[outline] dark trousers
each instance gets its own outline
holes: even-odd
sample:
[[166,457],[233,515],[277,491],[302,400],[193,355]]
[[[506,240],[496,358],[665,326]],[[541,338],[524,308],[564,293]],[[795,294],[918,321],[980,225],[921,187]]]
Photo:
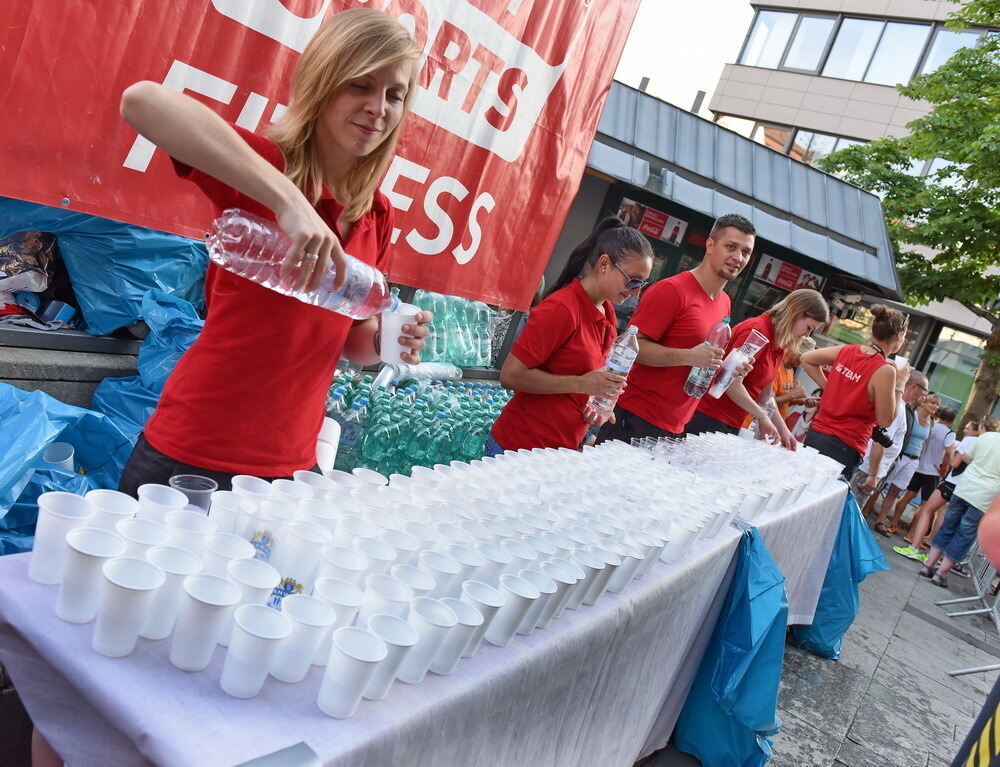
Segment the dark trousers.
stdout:
[[664,430],[630,412],[625,410],[617,404],[614,409],[615,423],[605,423],[598,432],[596,444],[611,440],[619,440],[628,443],[634,438],[652,437],[657,438],[665,437],[684,438],[684,433],[675,433]]
[[719,432],[736,435],[741,430],[737,427],[733,427],[703,413],[696,411],[692,418],[685,428],[685,433],[689,435],[696,435],[711,432]]
[[[157,450],[140,434],[119,481],[118,490],[137,498],[138,487],[144,484],[153,483],[167,485],[170,477],[180,474],[194,474],[212,479],[217,482],[219,490],[231,490],[231,479],[238,474],[208,469],[181,462],[169,457]],[[319,472],[318,466],[314,466],[311,470]],[[269,481],[279,477],[264,477]]]
[[811,429],[807,432],[804,442],[805,446],[812,447],[822,454],[834,459],[845,467],[842,476],[848,481],[863,457],[854,449],[835,436],[827,434]]

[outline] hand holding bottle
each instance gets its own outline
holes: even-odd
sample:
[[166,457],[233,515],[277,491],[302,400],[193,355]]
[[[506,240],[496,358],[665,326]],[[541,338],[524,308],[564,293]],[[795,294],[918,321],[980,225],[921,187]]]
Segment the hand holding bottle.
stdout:
[[284,257],[279,274],[283,278],[299,269],[291,286],[295,290],[313,291],[319,287],[332,262],[336,272],[334,289],[339,289],[347,275],[347,263],[338,238],[322,219],[315,209],[300,192],[290,196],[284,205],[274,210],[277,223],[291,243]]
[[709,368],[713,370],[717,369],[720,365],[723,359],[724,349],[716,346],[711,345],[703,343],[689,350],[690,358],[690,364],[692,368]]
[[621,394],[625,387],[626,377],[601,368],[589,372],[579,377],[580,383],[578,393],[586,394],[599,397],[616,398]]

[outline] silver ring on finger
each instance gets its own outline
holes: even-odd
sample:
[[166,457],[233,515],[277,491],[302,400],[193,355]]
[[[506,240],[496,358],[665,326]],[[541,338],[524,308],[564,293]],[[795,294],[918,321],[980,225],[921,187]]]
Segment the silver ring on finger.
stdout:
[[315,262],[318,258],[320,254],[314,253],[307,253],[309,252],[303,254],[303,259],[311,262]]

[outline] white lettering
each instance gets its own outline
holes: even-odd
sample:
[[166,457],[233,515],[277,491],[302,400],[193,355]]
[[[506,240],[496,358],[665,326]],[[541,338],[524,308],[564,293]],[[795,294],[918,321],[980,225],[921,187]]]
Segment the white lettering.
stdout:
[[418,233],[416,229],[412,230],[406,237],[406,241],[416,252],[426,255],[436,254],[442,252],[450,242],[454,233],[454,226],[450,217],[438,204],[438,197],[442,194],[448,193],[460,201],[468,195],[469,190],[456,179],[446,176],[441,176],[429,185],[424,201],[424,210],[431,222],[437,226],[438,232],[436,237],[428,239]]
[[472,259],[480,246],[482,238],[482,230],[477,214],[481,209],[489,213],[495,207],[496,201],[491,194],[484,192],[477,197],[470,212],[468,222],[468,230],[471,236],[471,240],[468,246],[463,248],[460,244],[451,252],[457,263],[464,264]]
[[294,14],[279,0],[212,0],[212,4],[219,13],[292,49],[301,52],[322,23],[332,0],[324,0],[319,12],[312,17],[306,18]]
[[266,97],[251,91],[235,123],[241,127],[252,132],[256,131],[262,118],[268,102]]
[[[401,177],[410,178],[423,185],[429,175],[430,169],[419,165],[396,154],[393,158],[380,187],[381,192],[386,195],[396,210],[409,211],[413,199],[395,190],[396,184]],[[401,232],[399,228],[394,227],[391,237],[391,242],[395,244]]]

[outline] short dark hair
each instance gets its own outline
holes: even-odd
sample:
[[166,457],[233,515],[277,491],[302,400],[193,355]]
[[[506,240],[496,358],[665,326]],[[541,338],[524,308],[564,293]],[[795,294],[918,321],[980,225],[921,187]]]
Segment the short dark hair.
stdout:
[[950,423],[954,422],[957,415],[956,409],[948,407],[939,409],[937,416],[939,421]]
[[752,222],[747,218],[739,214],[729,213],[718,217],[714,222],[709,236],[715,240],[723,228],[732,227],[750,235],[756,235],[756,229]]

